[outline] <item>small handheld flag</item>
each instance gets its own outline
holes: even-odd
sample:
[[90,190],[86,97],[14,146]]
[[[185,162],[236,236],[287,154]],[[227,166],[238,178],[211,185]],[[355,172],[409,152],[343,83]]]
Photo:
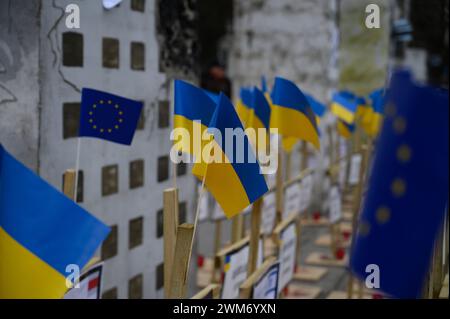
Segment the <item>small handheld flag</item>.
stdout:
[[246,88],[241,88],[240,93],[240,95],[236,106],[236,110],[239,117],[244,128],[247,128],[249,123],[248,123],[250,119],[253,101],[253,96],[252,89]]
[[352,249],[350,267],[354,274],[363,280],[368,275],[366,269],[368,265],[376,265],[379,269],[380,290],[397,298],[419,298],[429,269],[435,238],[443,221],[448,203],[449,179],[449,124],[448,91],[439,91],[433,88],[416,85],[407,71],[396,71],[393,75],[388,93],[383,128],[378,140],[367,192],[359,222],[358,231]]
[[385,103],[384,89],[376,90],[370,94],[371,104],[370,111],[364,114],[362,120],[363,127],[366,132],[369,136],[373,137],[377,136],[382,123]]
[[69,265],[76,266],[81,270],[86,264],[109,232],[109,228],[74,202],[55,189],[14,158],[0,144],[0,298],[61,298],[68,288],[66,284],[66,276],[71,275],[67,271]]
[[347,91],[341,91],[334,94],[332,98],[331,111],[334,114],[340,119],[349,124],[353,124],[358,106],[355,96],[351,93]]
[[[217,107],[208,129],[213,135],[209,144],[213,153],[211,161],[198,163],[194,165],[192,171],[195,176],[201,180],[205,177],[205,183],[206,187],[220,205],[227,218],[230,218],[241,212],[248,206],[266,193],[268,189],[264,176],[261,174],[259,164],[249,144],[248,138],[243,132],[243,128],[238,116],[233,106],[227,97],[221,93]],[[242,132],[242,145],[237,144],[239,137],[228,139],[230,134],[225,131],[232,129],[236,132]],[[241,162],[238,155],[240,151],[244,152]],[[238,146],[242,146],[239,151]]]
[[175,141],[179,151],[197,156],[201,156],[200,153],[203,145],[199,145],[200,149],[195,149],[195,131],[195,122],[199,122],[200,136],[202,136],[204,131],[206,131],[216,107],[218,97],[213,93],[208,92],[186,82],[179,80],[175,80],[174,89],[174,99],[175,103],[174,110],[174,129],[180,128],[185,129],[190,133],[190,140]]
[[[269,141],[270,123],[271,109],[270,105],[262,91],[255,87],[254,87],[252,91],[251,109],[247,123],[246,129],[251,128],[255,130],[255,136],[249,134],[250,142],[256,147],[258,152],[263,150],[258,149],[259,146],[258,143],[260,140],[265,139],[266,146],[268,145]],[[263,136],[259,136],[260,131],[262,128],[264,132]]]
[[353,133],[355,130],[355,125],[353,124],[349,124],[339,119],[337,119],[337,130],[340,135],[341,136],[346,139],[350,138]]
[[318,149],[320,148],[319,133],[315,115],[305,96],[297,86],[292,81],[277,77],[275,83],[272,94],[272,100],[273,106],[271,120],[271,127],[278,128],[279,132],[283,137],[301,139],[306,141],[314,145]]
[[108,93],[87,88],[83,88],[82,93],[79,133],[79,137],[91,137],[98,138],[126,145],[131,145],[136,128],[141,112],[143,106],[141,102],[136,101]]

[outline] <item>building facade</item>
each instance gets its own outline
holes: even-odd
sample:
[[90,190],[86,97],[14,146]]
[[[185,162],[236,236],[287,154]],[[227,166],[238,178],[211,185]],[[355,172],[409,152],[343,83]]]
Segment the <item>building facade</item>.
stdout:
[[[172,175],[177,174],[177,184],[180,189],[180,221],[189,220],[195,192],[194,182],[186,165],[174,166],[169,158],[171,121],[171,88],[172,76],[177,73],[171,69],[170,55],[163,51],[166,39],[157,31],[159,2],[150,0],[122,0],[119,6],[106,11],[101,1],[81,0],[21,1],[1,1],[0,44],[0,141],[10,152],[58,189],[62,189],[62,177],[65,170],[75,167],[81,88],[87,87],[109,92],[144,102],[144,108],[132,145],[128,147],[96,139],[82,138],[81,143],[78,200],[80,204],[110,226],[112,231],[99,250],[98,255],[105,263],[103,281],[103,297],[108,298],[158,298],[163,296],[162,191],[173,186]],[[69,29],[66,24],[66,6],[76,2],[80,11],[80,29]],[[164,66],[159,57],[164,54]]]

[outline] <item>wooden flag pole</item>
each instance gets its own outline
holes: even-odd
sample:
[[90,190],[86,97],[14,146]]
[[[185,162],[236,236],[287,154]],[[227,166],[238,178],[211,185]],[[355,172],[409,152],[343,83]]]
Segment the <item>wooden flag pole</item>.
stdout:
[[278,166],[276,174],[276,224],[280,223],[282,219],[283,213],[283,205],[284,207],[283,200],[284,195],[283,180],[283,171],[282,169],[283,165],[282,160],[283,160],[282,156],[281,141],[279,141],[278,146]]
[[243,218],[242,214],[238,214],[231,219],[232,224],[231,227],[231,242],[232,244],[238,242],[242,237],[243,230],[242,232],[243,226]]
[[78,187],[79,175],[79,167],[81,148],[81,139],[79,136],[77,139],[76,164],[75,162],[75,179],[74,184],[73,197],[70,197],[75,201],[73,202],[77,202],[77,197],[78,193],[77,191]]
[[[361,146],[360,150],[362,153],[362,158],[359,173],[359,178],[358,183],[355,188],[353,199],[353,203],[352,230],[352,238],[356,238],[357,226],[357,221],[360,208],[362,200],[362,194],[364,182],[364,177],[367,165],[368,165],[368,158],[369,152],[371,148],[368,146]],[[349,280],[347,290],[348,299],[353,299],[353,278],[351,274],[349,274]],[[361,295],[361,292],[358,294]]]
[[[334,149],[335,146],[333,136],[333,128],[332,126],[328,126],[329,146],[329,154],[330,162],[329,169],[330,185],[332,186],[334,185],[336,181],[334,164],[336,156],[336,152]],[[337,247],[336,238],[336,227],[335,223],[330,223],[329,230],[330,228],[330,248],[332,256],[332,258],[336,258]]]
[[175,188],[169,188],[164,191],[163,196],[163,226],[164,248],[164,290],[165,298],[171,298],[171,285],[175,245],[177,236],[178,218],[178,190]]
[[65,171],[63,181],[63,193],[69,198],[73,200],[74,200],[75,196],[75,189],[76,171],[72,169],[69,169]]
[[[296,271],[300,273],[301,267],[300,269],[301,261],[301,238],[300,240],[302,228],[301,221],[301,217],[300,215],[297,219],[296,225],[297,229],[297,238],[296,255],[297,267]],[[306,170],[308,166],[308,152],[307,145],[306,141],[302,141],[300,152],[301,152],[300,171],[301,172],[307,171]],[[302,212],[305,213],[308,217],[308,212]]]
[[251,228],[250,237],[249,256],[249,260],[247,272],[248,278],[256,269],[258,257],[259,240],[260,236],[261,219],[262,201],[263,201],[262,197],[255,202],[252,208],[251,217]]
[[181,299],[186,297],[187,283],[189,271],[190,257],[192,253],[192,249],[191,244],[193,240],[195,228],[195,224],[186,224],[186,223],[177,227],[177,231],[175,245],[173,263],[173,271],[171,274],[171,282],[169,292],[169,298]]

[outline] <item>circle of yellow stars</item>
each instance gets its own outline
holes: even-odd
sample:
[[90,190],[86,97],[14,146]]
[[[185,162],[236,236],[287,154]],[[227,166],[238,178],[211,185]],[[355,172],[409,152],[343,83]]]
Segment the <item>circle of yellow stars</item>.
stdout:
[[[89,114],[89,118],[88,121],[91,125],[92,129],[97,130],[101,133],[112,133],[114,129],[115,130],[119,130],[120,128],[121,123],[123,123],[123,117],[122,117],[124,113],[119,104],[115,103],[114,104],[112,100],[101,100],[97,103],[93,104],[91,109],[88,114]],[[95,110],[99,108],[97,107],[104,106],[102,105],[109,106],[107,105],[114,107],[114,108],[117,112],[118,117],[114,125],[105,127],[99,126],[95,121],[94,116]]]
[[[392,118],[392,128],[397,135],[401,135],[405,133],[407,128],[407,120],[401,116],[397,115],[397,111],[396,107],[393,103],[389,103],[385,109],[386,116]],[[400,198],[404,196],[407,190],[407,183],[402,177],[396,177],[391,181],[390,190],[393,197]],[[403,143],[396,148],[396,159],[402,164],[407,164],[411,159],[412,155],[412,151],[409,145]],[[391,218],[391,212],[390,208],[384,205],[380,205],[375,212],[375,219],[378,225],[383,225],[389,222]],[[364,237],[369,235],[371,226],[367,221],[360,221],[358,228],[358,234]]]

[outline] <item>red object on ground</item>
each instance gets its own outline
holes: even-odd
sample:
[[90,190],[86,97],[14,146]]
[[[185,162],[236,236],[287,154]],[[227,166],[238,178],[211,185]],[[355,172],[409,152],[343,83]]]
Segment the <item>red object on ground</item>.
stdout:
[[350,237],[351,233],[348,231],[343,231],[342,234],[345,240],[348,240]]
[[383,295],[377,293],[372,295],[372,299],[383,299]]
[[341,260],[344,258],[345,254],[345,250],[342,248],[338,248],[336,251],[335,255],[336,259]]
[[313,220],[316,221],[320,220],[321,216],[321,213],[319,211],[315,211],[313,214]]
[[197,266],[200,268],[202,268],[204,264],[204,257],[203,255],[199,255],[197,258]]

